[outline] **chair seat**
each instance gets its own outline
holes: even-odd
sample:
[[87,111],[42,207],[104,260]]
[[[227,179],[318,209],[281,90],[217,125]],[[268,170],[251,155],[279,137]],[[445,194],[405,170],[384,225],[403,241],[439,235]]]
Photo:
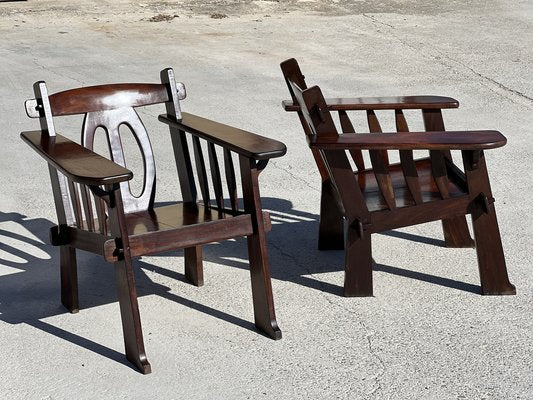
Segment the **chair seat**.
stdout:
[[161,231],[183,228],[187,226],[211,222],[215,222],[236,217],[228,212],[219,212],[213,209],[205,208],[202,204],[194,203],[174,203],[163,206],[155,207],[151,210],[131,213],[125,215],[129,235],[137,235],[150,232]]
[[[176,203],[141,212],[125,214],[132,256],[150,254],[184,248],[229,239],[234,237],[251,235],[253,231],[251,215],[242,213],[236,214],[226,210],[219,211],[213,208],[209,209],[200,204],[192,203]],[[268,212],[263,212],[263,218],[265,231],[272,229]]]
[[[382,195],[373,171],[369,169],[355,173],[360,187],[370,212],[389,209]],[[423,202],[429,202],[443,199],[432,176],[431,163],[429,158],[424,158],[415,161],[418,174]],[[414,206],[415,202],[408,189],[400,163],[389,165],[389,170],[396,200],[396,205],[398,208],[410,206]],[[453,174],[449,174],[448,186],[450,197],[459,197],[467,193],[465,190],[461,189],[461,185]]]

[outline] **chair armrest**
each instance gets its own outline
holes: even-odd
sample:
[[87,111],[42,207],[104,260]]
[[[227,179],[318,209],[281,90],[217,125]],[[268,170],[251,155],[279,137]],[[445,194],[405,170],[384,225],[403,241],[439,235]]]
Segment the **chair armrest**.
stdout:
[[171,126],[173,126],[226,148],[244,156],[257,160],[263,160],[283,156],[286,152],[286,146],[281,142],[210,120],[188,113],[182,112],[182,119],[178,121],[168,114],[163,114],[159,116],[159,120]]
[[355,134],[354,133],[342,134],[337,137],[308,137],[308,142],[310,147],[322,150],[349,149],[374,150],[386,150],[390,149],[407,150],[415,150],[419,149],[432,150],[481,150],[501,147],[506,144],[506,139],[499,131],[451,131],[439,132],[385,133]]
[[40,131],[29,131],[21,133],[21,138],[27,143],[49,163],[65,175],[69,179],[80,184],[97,186],[116,183],[132,179],[133,175],[132,172],[80,145],[61,135],[51,136]]
[[[459,102],[453,98],[438,96],[399,96],[397,97],[373,97],[351,98],[333,98],[325,99],[329,110],[334,111],[344,110],[347,111],[351,110],[406,109],[432,109],[455,108],[459,107]],[[282,105],[286,111],[299,111],[300,107],[294,104],[292,100],[283,100]]]

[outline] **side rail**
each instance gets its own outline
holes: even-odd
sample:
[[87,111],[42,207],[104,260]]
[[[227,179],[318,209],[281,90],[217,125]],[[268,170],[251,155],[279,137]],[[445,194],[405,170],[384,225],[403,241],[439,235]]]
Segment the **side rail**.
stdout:
[[[167,114],[159,115],[159,120],[169,125],[178,171],[183,201],[197,202],[196,179],[199,187],[201,202],[205,207],[236,215],[245,212],[255,212],[260,213],[260,203],[258,181],[258,175],[265,168],[269,159],[282,156],[287,152],[284,143],[274,140],[188,113],[182,111],[180,120]],[[239,204],[239,198],[237,178],[234,161],[235,156],[239,161],[239,167],[242,185],[243,208]],[[194,169],[190,149],[191,145],[194,158]]]
[[[442,109],[455,108],[459,107],[459,102],[453,98],[440,96],[405,96],[401,97],[325,98],[327,112],[337,112],[341,129],[344,134],[356,132],[348,113],[350,111],[363,111],[366,115],[366,121],[369,133],[383,133],[382,127],[375,111],[379,110],[389,110],[394,112],[394,120],[397,133],[404,135],[410,132],[404,110],[421,110],[425,131],[445,131]],[[453,164],[450,150],[446,149],[429,150],[432,173],[437,187],[442,198],[449,198],[448,181],[448,174],[453,173],[464,181],[464,174]],[[396,201],[389,170],[390,163],[388,150],[368,149],[371,165],[381,192],[389,209],[394,209]],[[400,149],[399,154],[402,170],[409,190],[415,204],[422,204],[422,199],[415,159],[411,149]],[[358,171],[362,171],[368,168],[365,162],[361,149],[351,147],[348,151]],[[299,112],[301,107],[288,99],[281,103],[286,111]]]

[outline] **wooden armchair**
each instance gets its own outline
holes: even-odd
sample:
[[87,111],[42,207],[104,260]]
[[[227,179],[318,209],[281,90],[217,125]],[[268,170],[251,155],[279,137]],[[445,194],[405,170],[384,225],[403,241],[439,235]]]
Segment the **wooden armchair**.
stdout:
[[[262,211],[259,190],[258,177],[270,158],[284,156],[286,149],[283,143],[180,111],[180,100],[185,99],[185,86],[175,82],[173,69],[162,70],[160,84],[115,84],[80,88],[49,95],[44,82],[34,84],[35,98],[26,102],[27,116],[40,119],[41,131],[22,132],[21,137],[48,162],[58,220],[58,225],[51,229],[51,243],[60,247],[61,302],[73,313],[78,311],[76,248],[102,255],[105,260],[114,264],[127,358],[143,373],[149,373],[152,369],[146,358],[131,258],[143,255],[184,248],[185,275],[194,285],[203,285],[201,245],[247,235],[256,327],[273,339],[282,338],[275,316],[265,237],[271,226],[268,213]],[[135,108],[165,102],[167,112],[158,119],[169,126],[182,196],[182,201],[160,207],[154,207],[156,180],[154,157],[148,134]],[[132,132],[141,150],[144,166],[143,192],[138,197],[132,194],[128,181],[134,176],[126,166],[119,130],[125,124]],[[82,146],[55,132],[54,117],[83,113]],[[92,152],[97,127],[105,130],[111,156],[110,160]],[[232,154],[238,156],[242,186],[243,207],[239,207],[238,188]],[[218,158],[221,153],[224,160],[225,180],[221,173]],[[189,150],[190,141],[194,152],[195,174]],[[223,189],[224,179],[230,199],[224,199]],[[205,148],[210,168],[210,180],[204,157]],[[197,201],[197,181],[201,194],[201,201]]]
[[[474,247],[464,215],[471,214],[482,289],[482,294],[515,294],[515,287],[509,282],[483,150],[505,146],[506,138],[497,131],[444,132],[441,109],[458,107],[458,101],[447,97],[423,96],[371,98],[344,98],[324,99],[319,86],[308,88],[296,60],[290,59],[280,64],[292,99],[281,103],[286,111],[297,112],[322,178],[319,236],[318,247],[322,250],[345,248],[345,273],[344,296],[369,296],[373,294],[372,273],[371,234],[441,219],[447,247]],[[409,132],[403,109],[421,109],[426,132]],[[394,110],[396,133],[382,133],[375,110]],[[365,111],[370,133],[356,134],[346,111]],[[461,150],[465,171],[453,163],[450,150]],[[400,163],[389,163],[388,150],[399,150]],[[412,150],[429,150],[429,157],[414,159]],[[343,134],[339,134],[333,121],[332,112],[337,112]],[[361,150],[368,150],[372,168],[367,168]],[[347,155],[347,150],[356,168],[355,173]],[[346,240],[343,220],[346,220]]]

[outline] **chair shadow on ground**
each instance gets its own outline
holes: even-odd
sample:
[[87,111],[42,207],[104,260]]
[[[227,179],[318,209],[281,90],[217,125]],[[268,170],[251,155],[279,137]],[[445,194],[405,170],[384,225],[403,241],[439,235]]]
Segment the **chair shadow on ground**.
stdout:
[[[24,323],[132,368],[122,353],[43,321],[49,317],[67,313],[60,301],[59,270],[59,250],[48,244],[48,229],[55,224],[47,219],[38,218],[32,219],[18,213],[0,212],[0,320],[12,324]],[[315,279],[312,274],[343,271],[344,251],[318,252],[317,247],[318,215],[294,210],[290,201],[273,198],[262,198],[263,208],[270,212],[274,228],[267,236],[272,278],[335,294],[342,295],[342,287]],[[182,281],[187,282],[183,274],[183,252],[177,251],[164,254],[178,258],[175,271],[140,260],[134,260],[138,296],[156,295],[214,317],[247,329],[256,331],[252,318],[248,321],[172,293],[168,287],[152,281],[146,274],[146,270]],[[98,256],[79,251],[78,256],[80,302],[81,310],[117,302],[113,267]],[[248,269],[247,241],[243,238],[204,246],[204,260],[236,268]],[[374,270],[474,293],[481,293],[478,286],[450,279],[375,263]],[[442,247],[445,242],[403,232],[389,231],[386,235]]]

